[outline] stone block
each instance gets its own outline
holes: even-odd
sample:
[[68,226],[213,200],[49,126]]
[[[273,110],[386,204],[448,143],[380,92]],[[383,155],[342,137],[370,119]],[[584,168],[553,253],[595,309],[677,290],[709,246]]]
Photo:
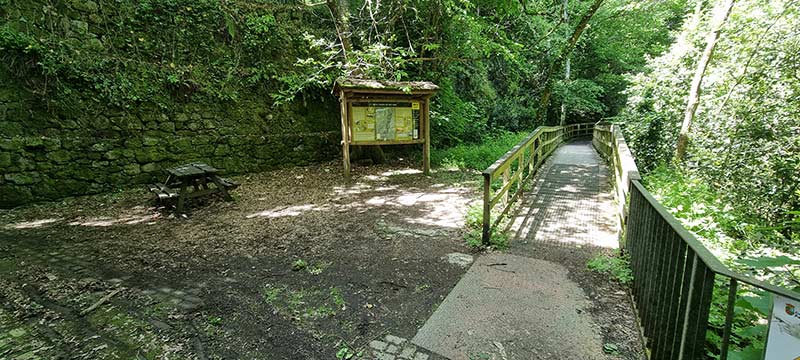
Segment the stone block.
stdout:
[[11,154],[7,152],[0,152],[0,168],[5,168],[11,166],[12,162]]
[[148,173],[155,172],[161,170],[161,166],[157,163],[148,163],[141,166],[141,171],[144,172]]
[[93,151],[100,152],[105,152],[111,150],[113,146],[111,144],[107,143],[96,143],[91,146],[91,150]]
[[412,359],[414,354],[416,351],[416,347],[412,345],[406,345],[402,350],[398,356],[402,359]]
[[99,115],[92,120],[92,126],[96,129],[105,129],[109,128],[111,124],[110,120],[106,117],[102,115]]
[[128,175],[136,175],[142,172],[139,164],[129,164],[124,166],[123,167],[123,172]]
[[4,179],[9,182],[19,185],[28,185],[36,183],[40,181],[39,173],[12,173],[10,174],[5,174]]
[[374,340],[369,343],[369,345],[370,347],[375,350],[381,351],[385,350],[388,345],[387,343],[378,340]]
[[219,156],[224,156],[230,154],[230,147],[227,145],[221,144],[223,145],[218,145],[214,152],[214,155]]
[[69,151],[63,150],[58,150],[56,151],[50,152],[47,154],[47,158],[57,163],[63,164],[69,162],[73,158],[71,153]]
[[24,204],[33,201],[33,197],[31,192],[28,188],[6,184],[4,185],[0,185],[0,208],[9,208]]
[[5,136],[13,137],[14,136],[22,136],[24,133],[22,124],[17,122],[3,121],[0,124],[0,132]]
[[390,334],[385,336],[385,340],[390,343],[396,344],[397,345],[401,345],[405,343],[407,339],[401,338]]
[[76,33],[82,35],[88,34],[88,23],[84,21],[76,20],[72,20],[70,23],[70,28]]
[[144,146],[154,146],[158,144],[159,143],[159,139],[158,138],[150,137],[143,137],[142,142]]

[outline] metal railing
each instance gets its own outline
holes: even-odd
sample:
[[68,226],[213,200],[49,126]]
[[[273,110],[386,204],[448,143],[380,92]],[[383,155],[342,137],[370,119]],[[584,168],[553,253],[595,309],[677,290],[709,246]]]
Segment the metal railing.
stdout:
[[[547,127],[543,126],[536,128],[531,134],[516,145],[482,173],[484,179],[483,190],[483,217],[482,240],[484,244],[489,244],[492,231],[508,212],[512,205],[523,193],[523,185],[530,177],[534,175],[546,158],[562,143],[567,139],[582,136],[591,136],[595,124],[587,123],[562,126]],[[499,215],[492,219],[492,212],[498,204],[503,205]],[[496,185],[497,191],[493,191],[493,185]]]
[[[647,191],[638,178],[638,173],[631,172],[630,163],[632,159],[618,127],[613,126],[605,127],[598,125],[595,131],[595,147],[614,164],[616,183],[627,187],[617,192],[625,195],[619,201],[624,204],[627,198],[629,202],[628,216],[621,219],[626,222],[624,250],[630,257],[634,277],[632,291],[646,345],[650,350],[650,359],[696,359],[705,357],[705,343],[716,276],[727,278],[728,297],[720,351],[720,359],[727,360],[735,304],[738,298],[737,291],[741,283],[800,302],[800,294],[772,285],[733,271],[723,264]],[[623,181],[627,170],[629,181]]]

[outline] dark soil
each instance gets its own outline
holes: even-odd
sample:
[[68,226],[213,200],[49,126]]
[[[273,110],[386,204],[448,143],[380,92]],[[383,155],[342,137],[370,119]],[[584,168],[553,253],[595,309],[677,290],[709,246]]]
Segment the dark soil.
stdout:
[[[465,271],[440,259],[451,251],[465,252],[463,222],[468,203],[478,198],[477,175],[442,171],[427,177],[404,164],[355,168],[353,182],[345,182],[336,163],[315,166],[289,169],[235,178],[243,184],[234,193],[237,201],[206,200],[189,204],[190,214],[176,217],[169,208],[155,207],[149,194],[137,189],[99,196],[79,198],[0,212],[0,358],[85,359],[177,358],[196,359],[332,359],[341,348],[362,349],[371,340],[389,333],[411,339]],[[81,313],[115,289],[123,289],[87,315]]]

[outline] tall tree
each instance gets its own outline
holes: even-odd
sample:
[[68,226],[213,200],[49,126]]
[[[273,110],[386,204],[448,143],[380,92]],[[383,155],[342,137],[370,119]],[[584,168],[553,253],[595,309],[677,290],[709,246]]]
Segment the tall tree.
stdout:
[[[571,57],[567,55],[565,66],[565,82],[569,82],[570,78],[571,64]],[[562,99],[561,111],[560,118],[560,125],[564,127],[566,120],[566,100]],[[568,6],[568,0],[563,0],[563,11],[562,18],[565,23],[569,23]]]
[[707,68],[712,56],[721,32],[721,30],[731,11],[735,0],[722,0],[714,9],[711,29],[706,37],[706,46],[696,67],[690,90],[688,96],[684,117],[678,139],[674,159],[675,162],[681,162],[685,155],[689,139],[689,134],[694,117],[699,104],[699,100],[702,82]]
[[583,16],[570,37],[566,45],[562,49],[558,56],[549,63],[545,76],[545,82],[541,97],[536,119],[537,124],[543,124],[546,118],[547,111],[552,93],[553,75],[557,65],[570,54],[575,47],[582,34],[588,25],[591,19],[605,0],[595,0],[588,10]]

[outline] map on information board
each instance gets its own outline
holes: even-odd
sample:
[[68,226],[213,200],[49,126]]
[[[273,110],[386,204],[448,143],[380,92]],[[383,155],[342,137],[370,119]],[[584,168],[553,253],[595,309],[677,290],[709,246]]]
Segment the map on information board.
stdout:
[[800,359],[800,302],[781,296],[775,295],[772,314],[765,353],[765,360],[793,360]]
[[420,102],[357,102],[352,104],[351,116],[353,136],[352,142],[391,141],[413,140],[419,138],[420,114]]

